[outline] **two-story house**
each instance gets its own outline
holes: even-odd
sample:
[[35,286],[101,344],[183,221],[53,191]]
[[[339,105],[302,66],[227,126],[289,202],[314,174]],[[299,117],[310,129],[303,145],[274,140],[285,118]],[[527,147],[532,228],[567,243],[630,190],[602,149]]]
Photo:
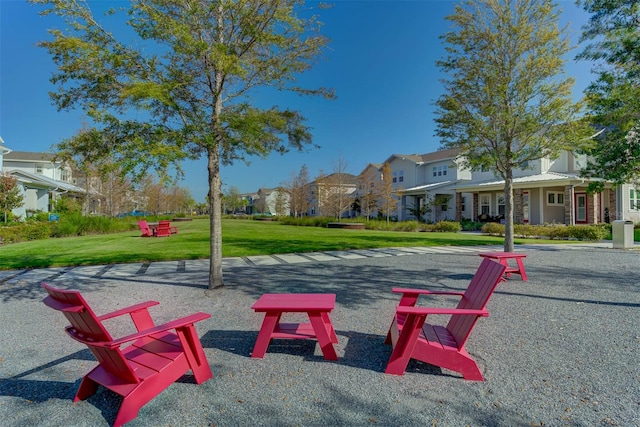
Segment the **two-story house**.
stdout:
[[13,210],[13,214],[25,218],[28,212],[37,211],[48,212],[52,210],[52,202],[61,196],[81,197],[85,194],[85,190],[73,184],[70,166],[64,162],[55,160],[54,154],[32,152],[14,151],[0,145],[1,149],[0,162],[3,172],[8,173],[16,178],[24,197],[24,206]]
[[[417,208],[426,207],[423,219],[430,221],[471,219],[475,220],[489,218],[496,220],[504,217],[505,212],[504,181],[489,171],[472,171],[462,166],[462,160],[457,149],[447,149],[420,155],[392,155],[383,163],[388,163],[392,172],[392,185],[399,199],[396,215],[399,220],[416,219],[415,213]],[[530,163],[524,167],[514,171],[514,222],[535,224],[554,223],[571,225],[576,224],[591,224],[622,219],[640,222],[640,193],[631,185],[624,185],[614,189],[607,183],[603,192],[593,194],[586,191],[590,180],[580,177],[580,171],[586,163],[586,156],[564,151],[557,159],[544,158]],[[373,166],[369,164],[360,176]]]
[[[456,185],[463,180],[471,179],[470,171],[460,167],[459,149],[446,149],[420,155],[392,155],[384,162],[389,164],[392,171],[392,186],[397,190],[400,200],[397,214],[399,220],[417,219],[415,214],[416,210],[425,207],[425,212],[421,218],[431,222],[445,220],[455,220],[456,216],[455,206],[456,194]],[[469,195],[462,195],[462,214],[470,214],[470,205],[463,200]]]
[[[630,210],[630,204],[621,198],[624,191],[628,191],[628,186],[622,186],[614,190],[610,184],[606,184],[603,192],[591,194],[586,191],[590,180],[580,177],[580,171],[586,164],[586,156],[565,151],[556,159],[543,158],[530,163],[524,168],[514,170],[513,188],[514,192],[514,222],[535,224],[556,223],[569,225],[580,224],[592,224],[611,221],[620,218],[640,220],[639,212]],[[504,214],[504,180],[495,177],[492,172],[474,171],[471,181],[456,185],[456,193],[472,193],[472,212],[470,218],[476,218],[481,215],[498,216]]]
[[356,193],[357,185],[355,176],[347,173],[333,173],[318,178],[309,184],[311,197],[307,214],[312,216],[352,217],[356,216],[354,203],[356,199]]

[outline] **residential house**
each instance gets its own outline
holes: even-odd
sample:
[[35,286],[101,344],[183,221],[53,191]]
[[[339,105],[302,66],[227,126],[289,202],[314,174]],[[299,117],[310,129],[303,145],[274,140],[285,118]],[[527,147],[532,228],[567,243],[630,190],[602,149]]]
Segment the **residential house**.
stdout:
[[356,197],[357,181],[354,175],[346,173],[334,173],[322,176],[310,183],[310,189],[311,198],[307,215],[312,216],[353,217],[357,216],[354,204]]
[[[420,155],[407,155],[393,154],[384,162],[389,164],[392,171],[392,186],[398,193],[400,201],[397,213],[398,220],[418,219],[415,215],[415,210],[425,207],[425,213],[422,219],[431,222],[456,219],[455,203],[456,197],[456,186],[459,182],[471,179],[471,171],[460,167],[459,149],[448,149]],[[470,212],[469,204],[462,202],[463,212]],[[466,199],[470,195],[461,195]]]
[[[640,217],[638,209],[631,209],[632,199],[624,200],[623,195],[631,189],[631,198],[637,194],[627,185],[615,189],[609,184],[605,184],[605,189],[599,193],[591,194],[586,191],[590,180],[580,177],[580,171],[586,164],[587,156],[564,151],[557,159],[543,158],[530,163],[523,168],[514,170],[513,186],[514,192],[514,222],[535,224],[556,223],[569,225],[580,224],[594,224],[622,218],[638,221]],[[473,198],[471,202],[472,212],[468,218],[476,219],[482,215],[493,217],[504,215],[504,180],[497,178],[492,172],[478,171],[473,173],[470,181],[458,184],[455,189],[458,194],[471,193]],[[461,213],[457,218],[465,218]]]
[[72,180],[71,169],[67,163],[55,159],[54,154],[32,152],[14,151],[0,145],[0,162],[2,166],[2,171],[15,177],[24,195],[24,206],[13,210],[13,214],[17,216],[26,217],[29,213],[38,211],[47,212],[52,211],[52,203],[60,196],[82,197],[86,194],[85,190],[75,185]]
[[[576,224],[592,224],[620,219],[640,221],[640,194],[632,185],[624,185],[615,189],[606,183],[603,192],[591,194],[586,191],[590,180],[580,177],[580,171],[586,164],[586,156],[565,151],[556,159],[544,158],[531,162],[521,169],[514,170],[514,222],[535,224],[554,223],[571,225]],[[497,178],[492,171],[473,171],[462,167],[462,160],[457,149],[447,149],[421,155],[404,155],[394,154],[387,159],[392,171],[393,185],[400,199],[397,215],[399,220],[416,219],[410,209],[426,205],[430,208],[423,218],[430,221],[471,219],[476,220],[500,220],[504,218],[505,211],[504,180]]]
[[289,200],[289,194],[284,189],[280,188],[271,189],[267,188],[260,188],[257,193],[252,199],[251,208],[251,213],[256,214],[271,214],[283,216],[284,215],[290,215]]

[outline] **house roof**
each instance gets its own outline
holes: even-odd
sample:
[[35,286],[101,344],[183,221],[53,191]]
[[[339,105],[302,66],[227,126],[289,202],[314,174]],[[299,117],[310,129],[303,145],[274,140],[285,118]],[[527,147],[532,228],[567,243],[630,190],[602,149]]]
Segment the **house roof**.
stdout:
[[322,183],[327,181],[331,182],[335,179],[341,180],[343,184],[352,185],[356,184],[357,177],[351,174],[347,173],[331,173],[331,174],[320,177],[316,179],[313,183],[317,184]]
[[18,151],[12,151],[4,155],[4,160],[23,161],[44,162],[49,163],[53,162],[55,158],[55,155],[51,153],[34,152]]
[[[538,187],[548,185],[561,185],[578,182],[583,183],[585,179],[575,174],[569,174],[552,172],[545,173],[527,176],[513,178],[513,186],[519,188],[524,188],[530,184],[536,184]],[[496,188],[503,188],[506,181],[499,179],[494,179],[482,182],[478,182],[471,184],[460,184],[455,187],[458,192],[475,190],[476,191],[490,190]]]
[[461,151],[459,148],[453,148],[451,149],[443,149],[428,153],[422,154],[393,154],[386,159],[384,163],[390,162],[394,159],[400,159],[413,161],[415,163],[430,163],[447,159],[458,157]]
[[60,190],[64,192],[82,193],[86,193],[85,189],[76,186],[65,182],[52,179],[40,174],[31,173],[21,170],[11,170],[9,173],[17,178],[20,182],[32,185]]
[[442,149],[434,152],[423,154],[421,157],[423,163],[429,163],[442,160],[458,157],[461,151],[459,148],[453,148],[451,149]]
[[441,182],[423,185],[418,186],[405,189],[401,190],[404,194],[417,193],[423,193],[431,190],[438,189],[455,184],[455,181],[443,181]]

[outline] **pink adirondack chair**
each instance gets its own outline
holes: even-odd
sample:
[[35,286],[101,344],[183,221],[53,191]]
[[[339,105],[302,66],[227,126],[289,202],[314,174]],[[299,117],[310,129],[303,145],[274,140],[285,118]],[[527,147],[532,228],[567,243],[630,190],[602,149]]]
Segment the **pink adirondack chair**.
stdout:
[[178,227],[176,226],[171,226],[169,220],[163,220],[159,221],[159,226],[162,226],[163,229],[169,228],[170,232],[170,234],[177,234],[178,232]]
[[154,231],[156,237],[167,237],[171,236],[171,230],[170,221],[159,221],[157,228]]
[[137,222],[141,231],[141,237],[152,237],[153,233],[146,220],[141,220]]
[[[489,259],[484,259],[465,292],[432,291],[401,288],[393,288],[393,292],[403,294],[400,301],[384,344],[392,344],[393,348],[385,373],[397,375],[403,375],[410,359],[414,359],[463,374],[464,380],[485,381],[476,361],[469,355],[464,346],[478,318],[490,315],[485,308],[488,301],[501,279],[506,267]],[[441,308],[419,307],[416,304],[420,295],[457,295],[462,297],[456,308]],[[426,323],[427,315],[451,315],[448,324],[443,326]]]
[[[148,307],[158,305],[157,301],[149,301],[100,316],[96,315],[78,291],[57,289],[45,283],[41,283],[49,295],[42,301],[48,306],[63,313],[71,325],[66,327],[66,332],[75,340],[87,345],[100,364],[84,376],[73,402],[85,399],[95,393],[99,385],[106,387],[124,398],[115,420],[114,426],[119,426],[136,418],[140,409],[166,388],[185,374],[188,370],[192,371],[196,383],[200,384],[212,378],[212,373],[194,326],[195,322],[210,318],[209,314],[200,312],[160,325],[155,325],[148,311]],[[118,339],[113,339],[101,321],[129,314],[138,332]],[[130,345],[121,349],[125,343]]]

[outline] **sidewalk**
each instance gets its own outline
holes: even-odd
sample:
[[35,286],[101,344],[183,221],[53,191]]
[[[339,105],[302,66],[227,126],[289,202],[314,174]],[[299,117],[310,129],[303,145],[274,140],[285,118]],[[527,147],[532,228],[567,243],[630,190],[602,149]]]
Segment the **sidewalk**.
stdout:
[[[358,425],[407,426],[536,426],[637,425],[640,418],[640,284],[637,252],[611,249],[611,243],[577,245],[517,246],[517,250],[526,253],[527,283],[515,278],[501,284],[487,306],[492,316],[479,320],[466,347],[485,373],[485,383],[466,382],[457,374],[413,361],[404,377],[389,376],[383,373],[391,348],[382,344],[399,296],[390,292],[392,286],[444,289],[464,289],[481,260],[476,253],[494,248],[417,248],[368,251],[351,251],[257,258],[226,259],[223,269],[226,287],[205,294],[208,264],[204,261],[85,267],[0,273],[0,418],[3,426],[106,426],[113,422],[119,399],[104,389],[84,402],[71,403],[81,378],[95,363],[91,354],[64,334],[65,318],[41,304],[44,295],[38,283],[44,279],[60,286],[80,289],[99,314],[151,298],[162,303],[150,310],[158,323],[195,311],[209,311],[213,318],[196,325],[215,378],[197,387],[188,375],[152,400],[128,426],[234,426],[257,425],[347,426]],[[249,308],[263,292],[336,292],[337,304],[331,317],[339,338],[337,362],[327,362],[313,341],[274,341],[263,360],[249,358],[262,318]],[[115,334],[127,330],[124,324],[114,324]]]

